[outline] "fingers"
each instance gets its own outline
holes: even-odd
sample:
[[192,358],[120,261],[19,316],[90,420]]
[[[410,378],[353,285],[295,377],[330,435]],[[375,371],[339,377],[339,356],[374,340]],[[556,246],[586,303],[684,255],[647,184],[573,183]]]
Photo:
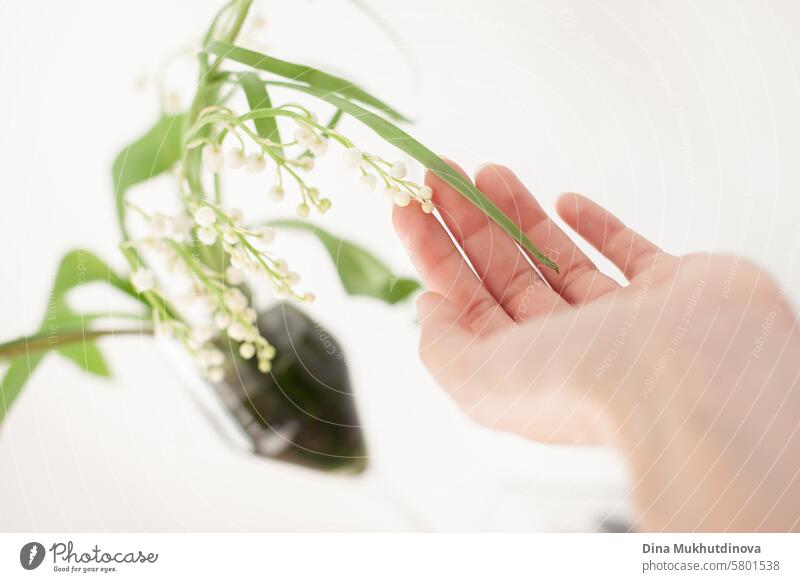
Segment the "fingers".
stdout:
[[[435,174],[428,172],[425,181],[434,191],[434,201],[443,220],[488,290],[514,321],[520,321],[536,315],[567,306],[566,302],[545,283],[513,240],[488,216]],[[463,175],[462,170],[455,164],[450,164]]]
[[481,167],[476,176],[476,186],[483,192],[510,218],[517,224],[531,241],[547,256],[557,262],[559,269],[558,273],[546,267],[540,268],[541,273],[554,290],[569,303],[575,304],[590,301],[619,287],[612,279],[600,272],[586,255],[581,252],[568,235],[563,232],[550,218],[530,192],[511,170],[501,165],[492,164]]
[[404,207],[395,206],[393,213],[393,222],[396,230],[419,274],[428,288],[449,300],[459,311],[459,320],[476,333],[487,334],[509,325],[513,322],[490,293],[481,283],[464,259],[442,226],[434,216],[425,214],[414,204]]
[[569,193],[562,196],[557,203],[557,211],[564,221],[583,238],[610,260],[630,280],[653,265],[657,257],[665,254],[656,246],[628,227],[602,207],[580,194]]

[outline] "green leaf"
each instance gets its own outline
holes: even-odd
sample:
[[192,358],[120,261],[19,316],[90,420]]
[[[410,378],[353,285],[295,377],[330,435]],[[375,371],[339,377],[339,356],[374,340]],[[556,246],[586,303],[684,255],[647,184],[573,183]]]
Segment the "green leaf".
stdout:
[[489,198],[473,185],[469,179],[464,177],[437,155],[410,135],[387,120],[337,95],[299,84],[281,83],[282,86],[309,94],[326,101],[350,115],[370,128],[381,137],[418,161],[460,193],[501,227],[541,264],[558,272],[558,265],[546,256],[531,242],[518,225],[505,215]]
[[134,298],[138,300],[139,296],[128,280],[116,274],[110,266],[90,251],[83,249],[75,249],[65,254],[59,265],[52,292],[53,298],[63,298],[67,291],[76,286],[91,282],[99,281],[108,283]]
[[[246,73],[240,76],[239,81],[245,93],[250,109],[269,108],[273,107],[265,85],[257,75],[253,73]],[[277,122],[275,117],[264,117],[253,119],[256,131],[259,136],[270,140],[274,143],[280,143],[281,141]],[[281,156],[283,157],[282,148],[277,148]]]
[[164,115],[148,132],[126,147],[115,158],[112,168],[112,175],[118,222],[123,233],[127,239],[127,230],[124,222],[125,212],[125,194],[130,187],[159,175],[170,168],[181,158],[182,148],[182,135],[184,114]]
[[369,127],[384,139],[414,158],[459,192],[500,226],[541,264],[558,272],[558,265],[542,253],[512,220],[505,215],[494,203],[474,186],[470,180],[462,176],[441,158],[407,133],[387,120],[363,108],[354,100],[382,110],[395,119],[402,121],[406,119],[381,101],[365,92],[350,82],[304,65],[293,64],[224,42],[212,41],[205,46],[205,52],[233,60],[242,64],[296,81],[303,81],[306,85],[289,82],[273,83],[283,87],[303,92],[324,100],[352,116]]
[[[0,423],[28,380],[49,351],[45,349],[34,349],[25,355],[14,358],[5,374],[0,380]],[[95,344],[87,342],[83,344],[73,344],[63,347],[58,350],[60,354],[76,363],[88,372],[103,377],[110,377],[111,373],[101,353]]]
[[204,47],[204,52],[235,61],[255,69],[271,73],[293,81],[306,83],[317,90],[329,93],[336,93],[374,108],[399,121],[409,121],[406,117],[381,100],[368,93],[349,80],[334,76],[309,66],[288,62],[225,42],[217,41],[211,41]]
[[14,359],[2,379],[0,379],[0,424],[7,412],[26,383],[44,357],[44,352],[26,357],[25,356]]
[[95,343],[86,341],[84,342],[67,345],[59,348],[58,353],[74,362],[88,373],[107,378],[111,376],[110,370],[106,362],[104,357]]
[[[252,0],[230,0],[216,14],[202,40],[202,46],[213,40],[232,41],[237,37],[243,23],[246,18],[251,6]],[[209,72],[208,55],[202,52],[198,55],[201,68],[200,74],[201,79],[206,78]],[[232,10],[236,10],[235,14],[231,17],[229,13]],[[226,29],[222,29],[221,25],[227,25]]]
[[397,277],[382,261],[366,250],[349,241],[337,237],[325,230],[306,221],[292,220],[278,220],[268,223],[273,226],[305,231],[315,235],[322,243],[333,261],[347,294],[370,296],[384,301],[390,304],[395,304],[407,298],[421,286],[416,280]]
[[0,408],[0,421],[36,367],[48,352],[55,350],[63,356],[75,362],[86,371],[104,377],[110,376],[110,371],[101,353],[93,340],[98,334],[86,328],[87,324],[101,316],[100,314],[81,314],[74,311],[67,302],[68,292],[75,287],[92,282],[104,282],[135,298],[140,298],[129,282],[114,272],[105,262],[89,251],[78,248],[65,254],[59,265],[47,306],[38,334],[1,344],[0,348],[10,355],[23,354],[13,358],[10,366],[2,380],[2,400]]

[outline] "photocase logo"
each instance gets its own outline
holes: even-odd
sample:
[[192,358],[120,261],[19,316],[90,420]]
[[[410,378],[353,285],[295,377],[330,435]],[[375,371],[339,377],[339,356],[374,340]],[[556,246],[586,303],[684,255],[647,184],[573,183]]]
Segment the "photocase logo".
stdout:
[[27,570],[32,570],[37,568],[44,560],[46,552],[44,546],[37,542],[29,542],[22,547],[20,553],[20,562],[23,568]]

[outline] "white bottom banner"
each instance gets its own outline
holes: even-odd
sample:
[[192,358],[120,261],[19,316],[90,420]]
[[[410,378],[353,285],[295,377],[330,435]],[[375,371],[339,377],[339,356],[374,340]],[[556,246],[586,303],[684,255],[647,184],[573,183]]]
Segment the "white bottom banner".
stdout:
[[750,580],[767,581],[800,580],[800,537],[796,534],[75,534],[0,534],[0,581],[64,579],[151,580],[223,579],[359,581],[456,580],[462,581],[571,580]]

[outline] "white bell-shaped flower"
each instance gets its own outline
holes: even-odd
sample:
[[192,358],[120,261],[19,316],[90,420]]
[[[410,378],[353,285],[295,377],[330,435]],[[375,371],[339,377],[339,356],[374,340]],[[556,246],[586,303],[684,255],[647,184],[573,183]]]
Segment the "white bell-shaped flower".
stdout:
[[207,227],[212,225],[216,220],[216,213],[210,206],[204,206],[195,211],[194,216],[195,221],[199,227]]
[[409,193],[404,191],[397,191],[394,196],[394,202],[397,206],[404,207],[409,205],[411,199]]
[[227,155],[226,162],[228,167],[232,169],[238,169],[243,167],[246,163],[248,158],[246,154],[242,148],[234,148],[229,151]]
[[377,178],[375,175],[367,173],[367,174],[362,175],[359,181],[360,184],[363,189],[369,192],[374,192],[377,185]]
[[401,161],[397,161],[391,166],[390,174],[393,178],[398,179],[402,179],[406,177],[407,173],[407,168],[405,163]]
[[261,154],[257,154],[255,153],[248,156],[247,161],[245,166],[248,171],[252,173],[258,173],[263,171],[266,167],[266,158]]
[[209,246],[213,245],[217,239],[217,233],[216,229],[212,226],[206,226],[199,229],[197,233],[198,239],[202,244]]
[[361,164],[363,160],[363,152],[359,149],[355,147],[347,148],[343,153],[343,157],[344,165],[349,168],[354,169],[358,168]]

